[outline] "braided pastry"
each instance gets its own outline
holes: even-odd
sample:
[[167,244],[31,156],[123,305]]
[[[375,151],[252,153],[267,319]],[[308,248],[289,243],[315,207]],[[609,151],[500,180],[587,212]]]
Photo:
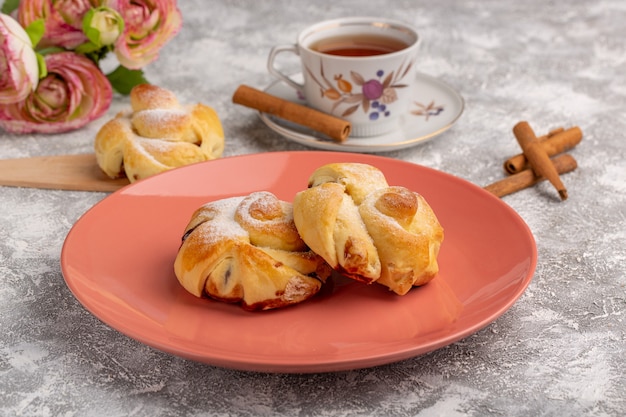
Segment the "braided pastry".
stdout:
[[299,234],[308,246],[327,261],[331,267],[352,278],[367,283],[376,282],[386,286],[397,294],[404,295],[414,286],[422,285],[433,279],[438,272],[437,258],[443,237],[443,230],[430,206],[422,196],[404,187],[388,185],[384,175],[376,168],[366,164],[350,163],[335,163],[318,168],[309,179],[309,188],[296,194],[293,205],[294,219]]
[[218,300],[233,303],[240,303],[246,310],[264,310],[287,306],[306,300],[318,292],[331,271],[323,259],[309,250],[298,234],[293,221],[291,204],[279,200],[270,192],[256,192],[244,197],[233,197],[208,203],[195,212],[186,228],[182,243],[174,264],[175,273],[182,286],[191,293],[199,297],[205,295]]
[[94,147],[98,164],[105,174],[112,178],[127,177],[132,182],[177,167],[221,157],[224,146],[224,136],[220,120],[213,109],[200,103],[194,105],[182,106],[171,91],[150,84],[141,84],[132,89],[130,95],[131,108],[119,113],[111,120],[104,124],[97,134]]

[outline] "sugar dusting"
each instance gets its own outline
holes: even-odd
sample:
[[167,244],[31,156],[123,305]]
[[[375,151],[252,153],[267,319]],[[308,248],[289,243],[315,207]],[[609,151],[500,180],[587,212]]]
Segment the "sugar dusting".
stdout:
[[[284,202],[277,199],[273,194],[263,191],[251,193],[241,204],[241,209],[237,212],[241,218],[245,223],[257,225],[266,225],[270,227],[275,224],[285,224],[293,221],[293,212],[291,209],[291,203]],[[261,214],[266,217],[262,219],[254,218],[252,208]]]
[[194,231],[205,245],[211,245],[223,240],[232,239],[237,239],[248,240],[248,234],[235,220],[235,212],[244,197],[232,197],[205,204],[203,208],[211,210],[214,214],[212,220],[199,227]]
[[144,122],[156,125],[170,125],[174,122],[177,122],[183,119],[188,113],[185,109],[150,109],[148,110],[143,110],[135,114],[141,114],[141,117]]

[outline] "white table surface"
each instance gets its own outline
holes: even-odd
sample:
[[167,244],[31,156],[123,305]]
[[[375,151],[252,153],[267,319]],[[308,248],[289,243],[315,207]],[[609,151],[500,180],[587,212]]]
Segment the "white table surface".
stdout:
[[[503,177],[502,161],[520,150],[511,131],[517,121],[528,120],[539,134],[557,127],[580,126],[585,137],[571,153],[578,160],[578,170],[563,176],[571,197],[562,203],[547,182],[503,198],[521,216],[535,235],[539,257],[535,275],[525,294],[501,317],[481,331],[438,351],[401,362],[362,370],[302,375],[253,373],[218,368],[175,357],[146,346],[103,324],[76,300],[64,282],[58,258],[66,235],[78,218],[107,193],[0,187],[0,415],[13,416],[449,416],[620,416],[626,414],[626,141],[626,6],[622,0],[574,1],[365,1],[222,1],[180,0],[185,25],[176,38],[163,49],[160,58],[145,71],[150,81],[174,91],[182,102],[202,101],[216,108],[226,131],[226,156],[283,150],[307,150],[269,130],[252,110],[231,103],[232,94],[240,83],[262,88],[273,82],[265,68],[268,51],[274,44],[294,42],[296,33],[312,22],[339,16],[376,15],[405,20],[415,25],[423,37],[419,71],[441,79],[463,94],[466,110],[453,128],[437,139],[409,149],[381,154],[445,171],[482,186]],[[0,158],[91,152],[96,131],[107,120],[129,103],[126,97],[116,96],[107,115],[78,131],[57,135],[11,135],[0,131]]]

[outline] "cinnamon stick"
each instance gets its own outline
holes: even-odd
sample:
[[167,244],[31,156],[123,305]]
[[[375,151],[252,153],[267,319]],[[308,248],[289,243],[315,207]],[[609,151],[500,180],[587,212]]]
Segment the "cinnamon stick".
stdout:
[[[546,179],[545,177],[537,176],[532,169],[527,169],[511,175],[499,181],[484,187],[484,189],[490,192],[498,197],[502,197],[532,186]],[[570,154],[563,154],[555,157],[551,160],[558,174],[570,172],[577,168],[577,162]]]
[[351,123],[347,121],[313,109],[306,106],[291,102],[242,84],[235,92],[232,99],[234,103],[238,104],[261,111],[312,129],[327,136],[335,141],[342,142],[347,139],[351,131]]
[[533,130],[527,122],[523,121],[514,126],[513,132],[535,174],[538,176],[545,177],[555,188],[558,192],[561,199],[564,200],[568,197],[566,189],[562,182],[556,169],[535,135]]
[[[541,147],[545,150],[549,157],[562,153],[575,147],[582,139],[582,132],[580,128],[576,126],[565,130],[561,128],[553,130],[547,134],[538,138],[541,143]],[[523,153],[514,156],[506,160],[504,164],[504,170],[510,174],[514,174],[528,168],[528,161]]]

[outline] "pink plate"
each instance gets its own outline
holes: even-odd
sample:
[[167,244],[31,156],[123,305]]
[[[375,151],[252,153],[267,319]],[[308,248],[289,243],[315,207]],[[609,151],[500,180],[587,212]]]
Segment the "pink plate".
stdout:
[[[172,354],[213,365],[244,370],[274,372],[325,372],[370,367],[414,357],[458,341],[484,327],[501,315],[520,297],[530,282],[536,266],[537,254],[533,237],[524,221],[507,205],[481,188],[451,175],[410,163],[378,156],[338,152],[307,151],[266,153],[225,158],[176,169],[130,185],[108,196],[83,215],[70,231],[63,246],[61,264],[66,283],[76,297],[90,312],[115,329],[145,344]],[[375,166],[383,171],[391,185],[402,185],[421,193],[433,208],[445,230],[445,237],[439,257],[440,273],[430,284],[412,290],[405,296],[397,296],[378,285],[365,285],[340,277],[311,300],[293,307],[265,312],[248,313],[237,306],[194,297],[179,285],[173,272],[173,264],[184,229],[193,211],[208,201],[264,190],[272,192],[285,201],[291,201],[297,191],[306,188],[309,175],[319,166],[333,162],[360,162]]]

